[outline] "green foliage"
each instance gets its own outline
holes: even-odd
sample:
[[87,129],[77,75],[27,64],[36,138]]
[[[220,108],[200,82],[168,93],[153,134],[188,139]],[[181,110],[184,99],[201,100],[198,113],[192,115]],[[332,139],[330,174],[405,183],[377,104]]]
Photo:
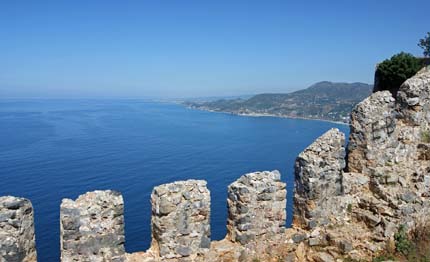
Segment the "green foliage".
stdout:
[[421,132],[421,139],[423,143],[430,143],[430,131],[426,130],[425,130]]
[[407,53],[402,52],[396,55],[395,55],[379,64],[376,73],[377,77],[379,80],[378,87],[378,91],[385,90],[389,90],[393,95],[395,97],[402,83],[408,79],[416,74],[422,67],[422,62],[417,58],[412,55]]
[[408,238],[408,237],[405,225],[400,225],[398,232],[394,235],[395,240],[396,250],[406,256],[410,253],[413,247],[412,243],[411,242]]
[[418,46],[422,48],[423,49],[423,53],[425,57],[429,57],[430,55],[430,32],[428,32],[426,36],[422,39],[419,40]]
[[376,256],[378,257],[373,258],[372,262],[380,262],[392,260],[395,260],[395,257],[391,255],[383,254],[385,255]]
[[385,164],[385,166],[391,166],[389,167],[393,166],[393,163],[389,161],[386,161]]
[[377,257],[372,260],[378,262],[388,260],[391,258],[399,258],[397,259],[390,259],[396,261],[403,261],[430,262],[430,220],[424,220],[422,221],[418,221],[414,228],[408,233],[404,225],[400,226],[397,233],[394,235],[396,251],[395,252],[387,245],[386,250]]
[[352,211],[352,204],[348,204],[347,209],[348,213],[351,213]]
[[343,262],[364,262],[362,260],[358,260],[350,257],[350,256],[343,258]]

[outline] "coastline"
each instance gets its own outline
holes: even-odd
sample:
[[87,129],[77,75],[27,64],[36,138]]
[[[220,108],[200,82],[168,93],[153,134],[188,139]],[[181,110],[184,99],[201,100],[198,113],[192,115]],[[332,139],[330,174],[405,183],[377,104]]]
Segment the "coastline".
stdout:
[[182,104],[184,106],[189,109],[195,110],[206,111],[206,112],[219,113],[227,114],[239,116],[254,117],[274,117],[278,118],[299,119],[306,120],[321,121],[336,124],[349,126],[351,124],[343,122],[324,119],[311,118],[301,117],[288,116],[282,115],[254,113],[236,113],[224,111],[218,111],[207,109],[197,108],[189,106]]

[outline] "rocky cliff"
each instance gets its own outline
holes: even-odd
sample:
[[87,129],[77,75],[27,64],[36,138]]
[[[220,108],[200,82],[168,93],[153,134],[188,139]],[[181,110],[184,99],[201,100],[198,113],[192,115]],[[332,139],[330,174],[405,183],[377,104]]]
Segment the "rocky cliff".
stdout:
[[[112,191],[98,191],[86,193],[75,200],[64,200],[61,206],[61,261],[273,261],[370,261],[386,248],[395,248],[399,230],[415,231],[430,220],[430,67],[421,71],[402,85],[395,98],[387,91],[376,92],[357,105],[351,113],[351,128],[349,144],[345,146],[345,135],[336,129],[329,130],[302,152],[297,158],[295,165],[294,217],[292,228],[284,228],[286,216],[286,185],[282,182],[279,172],[257,172],[244,175],[228,187],[228,207],[227,236],[222,241],[210,241],[210,194],[205,181],[191,180],[156,186],[151,194],[152,212],[152,245],[148,251],[127,254],[124,249],[123,200],[120,193]],[[0,202],[0,261],[36,261],[32,207],[28,200],[12,197],[1,197]]]

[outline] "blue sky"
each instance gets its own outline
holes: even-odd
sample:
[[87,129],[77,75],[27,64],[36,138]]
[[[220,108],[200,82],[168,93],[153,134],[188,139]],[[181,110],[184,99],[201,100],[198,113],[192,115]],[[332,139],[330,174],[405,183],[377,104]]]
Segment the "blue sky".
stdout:
[[0,1],[0,97],[119,97],[123,98],[219,96],[275,92],[287,92],[307,87],[317,81],[372,82],[375,63],[401,51],[421,55],[417,42],[430,30],[430,0],[398,1],[394,0],[290,1],[256,1],[250,0],[182,1],[77,1],[23,1]]

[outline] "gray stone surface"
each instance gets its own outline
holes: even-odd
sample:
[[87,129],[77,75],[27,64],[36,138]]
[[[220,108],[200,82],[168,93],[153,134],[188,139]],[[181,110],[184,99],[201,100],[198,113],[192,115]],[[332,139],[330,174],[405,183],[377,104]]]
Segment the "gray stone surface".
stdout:
[[368,174],[372,173],[377,166],[384,166],[385,164],[393,161],[394,149],[397,145],[397,140],[395,136],[396,126],[395,100],[389,91],[382,91],[373,94],[369,97],[357,105],[353,110],[351,114],[351,126],[350,137],[348,147],[348,170],[351,172],[364,173]]
[[103,262],[111,261],[116,262],[125,261],[125,253],[124,246],[125,238],[124,234],[123,199],[120,193],[110,190],[89,192],[80,196],[75,201],[68,199],[63,199],[60,212],[61,256],[62,262],[80,261]]
[[231,241],[245,244],[253,240],[259,236],[269,237],[283,232],[286,218],[286,184],[280,181],[281,177],[279,171],[266,172],[257,172],[244,175],[234,182],[228,188],[228,200],[227,198],[228,207],[227,236]]
[[33,210],[31,202],[27,199],[10,196],[3,197],[0,197],[0,262],[33,262],[37,261],[37,256],[35,246],[35,238],[33,216]]
[[[327,202],[328,199],[338,196],[342,193],[342,178],[341,173],[345,165],[345,147],[344,149],[345,138],[344,134],[337,129],[331,129],[321,136],[297,157],[295,165],[295,179],[294,212],[294,224],[312,228],[320,224],[324,223],[327,218],[325,214],[327,207],[322,208],[322,204]],[[338,207],[334,206],[335,210]]]
[[[350,184],[344,185],[345,193],[356,194],[360,210],[356,210],[356,217],[366,223],[369,228],[376,228],[381,237],[388,237],[393,235],[394,230],[391,225],[407,224],[411,226],[429,211],[425,206],[429,203],[429,193],[428,177],[430,170],[429,152],[430,136],[430,69],[423,69],[416,75],[403,83],[394,99],[388,91],[377,92],[356,106],[353,110],[351,117],[351,128],[348,158],[348,170],[361,173],[357,177],[367,176],[369,180],[368,187],[358,187]],[[355,176],[346,176],[348,182],[355,182],[351,178]],[[426,211],[421,215],[417,210]],[[372,194],[367,194],[366,188]]]
[[163,259],[177,259],[186,258],[193,259],[209,251],[210,245],[210,193],[206,186],[206,181],[200,180],[186,180],[162,185],[155,187],[151,195],[152,211],[152,249]]
[[430,94],[429,90],[430,84],[430,68],[427,67],[418,72],[417,75],[405,81],[405,83],[401,86],[399,91],[397,95],[397,99],[399,106],[400,118],[401,118],[410,125],[420,126],[428,129],[430,121]]

